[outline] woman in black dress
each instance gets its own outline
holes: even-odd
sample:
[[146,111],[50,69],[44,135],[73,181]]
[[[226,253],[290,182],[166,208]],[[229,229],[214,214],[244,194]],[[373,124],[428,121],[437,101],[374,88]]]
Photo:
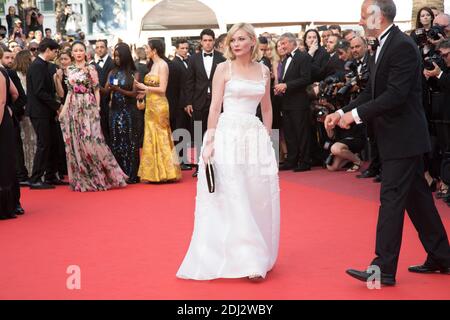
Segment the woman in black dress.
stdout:
[[0,102],[0,130],[0,220],[16,218],[16,214],[23,214],[23,210],[20,206],[20,189],[16,174],[15,167],[16,143],[14,126],[19,124],[13,119],[12,111],[9,107],[18,96],[17,90],[12,82],[10,82],[7,71],[0,67]]
[[114,53],[115,68],[109,73],[106,89],[110,91],[111,96],[110,109],[110,135],[111,139],[110,148],[124,173],[129,177],[128,184],[134,184],[139,182],[138,176],[139,162],[139,129],[141,117],[140,115],[141,111],[137,109],[137,103],[136,98],[137,94],[137,90],[134,84],[134,79],[139,77],[133,60],[131,54],[130,48],[125,44],[121,44],[116,46]]

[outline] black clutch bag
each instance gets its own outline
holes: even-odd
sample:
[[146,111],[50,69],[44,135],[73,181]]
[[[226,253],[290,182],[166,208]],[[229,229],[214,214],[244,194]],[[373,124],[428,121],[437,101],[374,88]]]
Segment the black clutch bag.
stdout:
[[213,165],[208,161],[206,164],[206,176],[208,187],[210,193],[214,193],[215,191],[215,182]]

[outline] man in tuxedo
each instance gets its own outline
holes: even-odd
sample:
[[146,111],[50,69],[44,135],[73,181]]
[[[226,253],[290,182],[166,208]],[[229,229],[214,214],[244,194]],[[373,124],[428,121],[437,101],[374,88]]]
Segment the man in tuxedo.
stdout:
[[283,116],[283,126],[288,152],[287,158],[285,162],[280,168],[281,171],[293,169],[296,173],[311,170],[310,143],[310,139],[312,130],[311,125],[311,120],[310,101],[306,92],[306,87],[311,84],[311,68],[312,60],[309,54],[299,51],[297,47],[296,38],[292,33],[285,33],[280,37],[279,44],[286,53],[286,57],[282,64],[282,76],[279,84],[274,87],[274,91],[275,95],[281,96],[281,108]]
[[[207,124],[209,113],[209,108],[211,103],[212,83],[217,64],[226,61],[222,54],[214,49],[215,33],[210,29],[205,29],[200,33],[202,51],[192,56],[189,61],[188,71],[188,75],[186,83],[186,105],[185,110],[194,121],[201,124],[202,136],[202,140],[207,128]],[[197,159],[199,158],[201,145],[196,145]],[[196,169],[192,177],[196,177],[198,173],[198,165]],[[196,142],[199,140],[194,138]]]
[[[43,39],[38,48],[39,53],[38,57],[31,64],[27,73],[27,100],[26,113],[30,118],[32,124],[37,136],[37,147],[33,165],[33,171],[30,180],[30,189],[52,189],[56,185],[65,184],[56,177],[57,166],[57,152],[58,148],[55,137],[57,136],[58,131],[56,119],[57,113],[60,109],[60,104],[55,99],[56,93],[54,83],[49,71],[49,62],[55,59],[59,46],[53,39]],[[45,183],[41,180],[45,173]]]
[[98,73],[101,98],[100,99],[100,107],[101,127],[105,140],[108,145],[110,141],[109,132],[109,100],[110,102],[109,92],[105,88],[108,80],[108,76],[110,72],[114,67],[114,63],[108,53],[108,45],[107,40],[97,40],[95,47],[95,65]]
[[[434,203],[432,195],[424,176],[423,154],[430,151],[430,143],[426,119],[421,101],[421,59],[417,46],[411,38],[403,33],[393,23],[396,13],[396,7],[393,0],[365,0],[362,5],[360,25],[364,28],[367,36],[372,36],[378,39],[378,47],[370,62],[371,77],[367,86],[360,96],[338,112],[326,117],[325,126],[330,129],[338,125],[343,128],[348,128],[351,123],[372,123],[382,162],[383,172],[376,242],[376,257],[371,264],[371,270],[379,270],[380,281],[382,285],[394,285],[402,237],[405,208],[413,223],[428,256],[423,265],[410,267],[409,272],[450,274],[450,248],[446,232]],[[367,281],[372,278],[372,272],[349,269],[347,273],[358,280]]]
[[[179,71],[179,84],[177,92],[175,94],[177,103],[171,111],[171,127],[173,131],[180,129],[191,131],[189,117],[184,109],[186,105],[185,101],[186,101],[185,93],[188,74],[188,69],[189,61],[188,57],[189,45],[186,39],[181,38],[176,41],[176,54],[172,62],[176,65]],[[182,160],[181,165],[181,170],[190,170],[192,169],[185,155],[182,150],[180,156]]]

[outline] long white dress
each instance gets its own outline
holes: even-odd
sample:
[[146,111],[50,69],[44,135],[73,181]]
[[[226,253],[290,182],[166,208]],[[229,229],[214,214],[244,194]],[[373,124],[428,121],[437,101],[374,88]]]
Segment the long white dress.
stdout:
[[211,194],[208,190],[204,164],[200,158],[196,201],[194,229],[189,249],[177,273],[177,277],[185,279],[208,280],[219,278],[239,278],[254,275],[265,277],[267,272],[273,268],[278,254],[280,222],[280,208],[278,170],[274,150],[269,136],[260,120],[255,116],[257,107],[265,93],[266,81],[271,81],[264,77],[263,68],[260,81],[237,79],[233,78],[231,63],[227,61],[230,79],[225,86],[223,109],[217,124],[214,145],[214,168],[216,187],[215,193]]

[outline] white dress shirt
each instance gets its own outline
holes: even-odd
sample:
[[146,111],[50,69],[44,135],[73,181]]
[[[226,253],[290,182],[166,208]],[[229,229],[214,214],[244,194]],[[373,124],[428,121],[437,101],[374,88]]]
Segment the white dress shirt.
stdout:
[[[103,68],[106,61],[108,57],[108,54],[106,54],[103,58],[99,57],[100,56],[95,55],[95,63],[99,65],[101,69],[102,68]],[[103,61],[100,61],[101,60]]]
[[[212,55],[213,53],[213,56],[206,56],[205,58],[204,54],[207,52],[203,51],[202,50],[202,54],[204,66],[208,79],[210,79],[211,75],[212,68],[213,64],[214,51],[211,52]],[[211,90],[209,86],[208,89],[208,93],[211,93]]]
[[188,64],[186,60],[187,58],[186,59],[181,56],[177,54],[176,55],[183,63],[186,69],[188,69]]
[[283,76],[282,79],[284,79],[286,73],[292,61],[292,60],[298,49],[294,49],[291,53],[291,57],[288,57],[286,63],[284,70]]

